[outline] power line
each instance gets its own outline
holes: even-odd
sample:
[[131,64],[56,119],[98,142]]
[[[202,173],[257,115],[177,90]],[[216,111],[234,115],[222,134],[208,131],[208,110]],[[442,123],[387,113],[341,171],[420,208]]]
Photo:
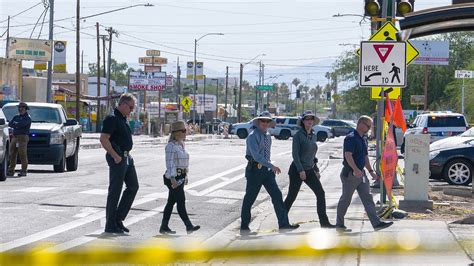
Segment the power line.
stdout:
[[[41,3],[38,3],[18,13],[14,15],[10,16],[10,19],[15,17],[32,9],[37,6],[41,4],[45,4],[43,2],[39,2]],[[0,23],[3,23],[8,21],[8,17],[7,19],[0,21]]]

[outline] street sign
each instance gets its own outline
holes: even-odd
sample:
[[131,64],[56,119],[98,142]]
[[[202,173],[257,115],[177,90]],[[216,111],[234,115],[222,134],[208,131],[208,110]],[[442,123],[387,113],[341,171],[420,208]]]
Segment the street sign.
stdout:
[[139,57],[139,64],[156,64],[160,65],[163,64],[167,64],[167,58],[159,57]]
[[[379,30],[370,37],[369,41],[394,41],[398,40],[396,35],[398,31],[398,30],[392,22],[386,22]],[[419,54],[419,52],[411,42],[407,40],[406,43],[406,64],[410,64]],[[360,56],[360,49],[359,49],[355,52]]]
[[455,78],[473,78],[474,74],[474,71],[464,70],[455,70]]
[[362,87],[380,86],[383,87],[406,87],[406,42],[374,42],[366,41],[361,43],[360,73],[359,84]]
[[410,104],[413,105],[424,105],[424,101],[425,97],[424,95],[411,95],[410,98]]
[[130,72],[129,75],[129,87],[128,85],[129,90],[140,91],[164,91],[166,87],[166,72]]
[[8,54],[9,58],[22,60],[51,61],[52,41],[48,40],[32,39],[18,38],[10,37],[8,41],[9,42],[8,49]]
[[146,56],[160,56],[160,51],[158,50],[146,50]]
[[257,85],[256,88],[258,90],[267,90],[265,91],[273,90],[273,85]]
[[156,66],[146,65],[144,66],[145,72],[161,72],[161,66]]
[[187,97],[185,97],[180,101],[182,102],[180,102],[184,109],[188,109],[192,106],[193,102],[192,102],[191,98],[190,98],[186,96]]
[[[399,87],[384,87],[385,97],[389,97],[390,100],[396,100],[399,96],[401,99],[401,88]],[[382,91],[382,87],[372,87],[371,90],[371,99],[374,100],[380,100],[382,95],[381,93]]]

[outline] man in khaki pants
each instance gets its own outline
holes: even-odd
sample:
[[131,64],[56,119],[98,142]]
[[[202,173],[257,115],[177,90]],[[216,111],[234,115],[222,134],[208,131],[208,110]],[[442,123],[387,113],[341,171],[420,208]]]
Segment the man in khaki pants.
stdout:
[[13,177],[17,159],[17,154],[19,153],[21,164],[21,170],[17,177],[27,176],[28,161],[27,154],[27,146],[29,139],[29,134],[31,123],[31,119],[27,111],[29,109],[27,104],[21,101],[18,106],[19,114],[14,116],[11,120],[8,125],[13,129],[13,137],[12,137],[9,149],[9,155],[10,157],[8,171],[7,175]]

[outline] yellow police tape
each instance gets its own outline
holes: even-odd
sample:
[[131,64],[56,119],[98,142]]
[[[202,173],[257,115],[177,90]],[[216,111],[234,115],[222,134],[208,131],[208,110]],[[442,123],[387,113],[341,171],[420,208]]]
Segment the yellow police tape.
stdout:
[[153,242],[145,246],[134,248],[112,247],[105,248],[95,246],[64,252],[55,252],[39,247],[35,249],[23,251],[11,251],[0,253],[0,265],[46,265],[50,266],[61,265],[107,264],[161,264],[177,262],[189,262],[202,263],[222,259],[246,259],[265,258],[272,259],[285,258],[314,259],[321,257],[348,255],[364,252],[368,254],[396,254],[411,255],[421,252],[438,252],[445,251],[446,247],[444,244],[434,245],[430,243],[422,244],[418,233],[414,230],[406,230],[391,234],[375,234],[371,236],[366,234],[361,238],[360,233],[355,237],[340,235],[333,230],[318,229],[308,233],[305,237],[306,241],[301,241],[297,244],[287,241],[280,241],[280,245],[274,241],[259,245],[244,242],[245,246],[226,248],[205,247],[202,243],[188,243],[192,240],[186,240],[187,245],[177,248],[165,242]]

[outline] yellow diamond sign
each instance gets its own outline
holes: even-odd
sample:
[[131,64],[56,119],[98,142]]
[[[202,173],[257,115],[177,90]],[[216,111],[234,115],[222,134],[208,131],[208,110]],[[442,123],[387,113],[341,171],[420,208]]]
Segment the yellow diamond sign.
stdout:
[[[399,87],[387,87],[383,89],[386,93],[386,97],[389,96],[387,97],[391,100],[395,100],[399,97],[401,97],[401,88]],[[371,99],[374,100],[379,100],[381,99],[381,95],[382,87],[372,87],[371,90]]]
[[190,106],[192,106],[192,102],[191,98],[190,98],[186,96],[186,97],[183,98],[180,103],[181,103],[181,104],[184,108],[185,109],[189,109]]

